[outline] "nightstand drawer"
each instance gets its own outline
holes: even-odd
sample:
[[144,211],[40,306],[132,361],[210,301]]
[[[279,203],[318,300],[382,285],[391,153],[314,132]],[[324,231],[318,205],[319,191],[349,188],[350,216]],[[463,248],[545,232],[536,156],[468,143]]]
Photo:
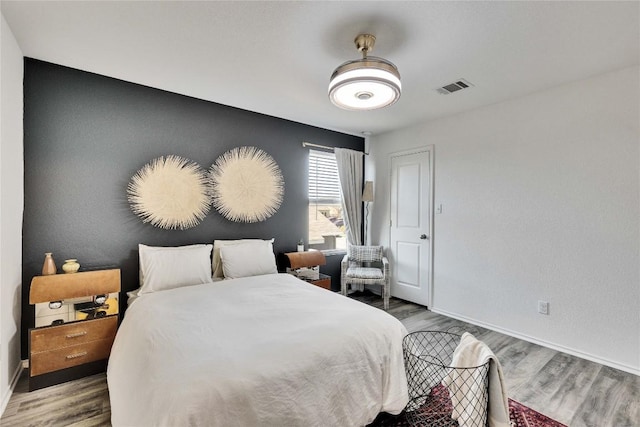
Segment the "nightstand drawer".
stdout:
[[309,282],[317,286],[327,289],[331,289],[331,279],[330,277],[328,278],[323,278],[315,280],[310,280]]
[[114,337],[85,343],[43,352],[35,353],[31,353],[30,366],[30,375],[35,376],[99,360],[108,359],[113,341]]
[[117,324],[118,320],[117,316],[109,316],[104,318],[77,322],[58,326],[33,329],[30,332],[30,350],[31,354],[63,348],[98,340],[109,339],[113,340],[117,330]]

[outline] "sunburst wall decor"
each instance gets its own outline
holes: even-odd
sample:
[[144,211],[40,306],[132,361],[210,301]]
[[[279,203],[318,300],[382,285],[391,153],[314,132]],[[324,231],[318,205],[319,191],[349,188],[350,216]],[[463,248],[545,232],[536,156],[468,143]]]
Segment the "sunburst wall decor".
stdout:
[[146,223],[148,222],[157,227],[167,229],[187,229],[198,225],[210,210],[211,202],[208,193],[207,172],[196,163],[188,159],[172,155],[157,158],[149,162],[132,177],[127,189],[128,198],[132,211]]
[[212,204],[219,213],[230,221],[253,223],[263,221],[275,214],[281,205],[284,193],[284,180],[279,167],[272,157],[264,151],[255,147],[244,146],[235,148],[223,154],[214,162],[209,171],[209,180],[211,187]]

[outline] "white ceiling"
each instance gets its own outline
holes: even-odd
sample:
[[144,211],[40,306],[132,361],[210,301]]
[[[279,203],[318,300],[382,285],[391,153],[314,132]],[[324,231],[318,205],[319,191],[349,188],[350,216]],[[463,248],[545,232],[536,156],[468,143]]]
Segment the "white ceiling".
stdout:
[[[375,2],[266,2],[132,2],[1,1],[2,11],[25,56],[35,58],[236,107],[356,135],[364,131],[380,133],[422,121],[467,110],[640,63],[640,1],[616,2],[413,2],[397,1]],[[342,111],[331,104],[326,94],[330,74],[341,62],[359,58],[352,39],[364,31],[378,37],[373,54],[395,62],[402,76],[403,92],[401,99],[389,108],[367,112]],[[464,77],[476,87],[450,95],[438,95],[434,89]]]

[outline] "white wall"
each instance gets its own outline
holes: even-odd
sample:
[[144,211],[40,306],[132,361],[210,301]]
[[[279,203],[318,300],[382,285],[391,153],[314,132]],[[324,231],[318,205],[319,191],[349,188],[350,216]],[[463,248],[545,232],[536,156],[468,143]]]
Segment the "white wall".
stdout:
[[0,26],[1,35],[0,100],[0,242],[0,414],[4,411],[21,366],[20,353],[21,280],[23,193],[23,55],[3,15]]
[[[435,144],[435,205],[443,204],[443,213],[435,216],[434,245],[434,299],[433,310],[518,336],[640,375],[640,108],[639,67],[632,67],[523,97],[371,138],[367,177],[376,181],[376,200],[373,206],[372,240],[387,245],[389,240],[388,153],[430,144]],[[537,314],[537,300],[550,302],[550,316]]]

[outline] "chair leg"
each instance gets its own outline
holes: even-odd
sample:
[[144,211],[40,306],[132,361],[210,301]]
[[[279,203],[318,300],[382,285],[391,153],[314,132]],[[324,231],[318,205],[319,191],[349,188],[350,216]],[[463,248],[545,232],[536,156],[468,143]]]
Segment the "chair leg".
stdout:
[[383,294],[384,306],[384,310],[387,311],[389,307],[389,300],[390,292],[389,287],[390,286],[386,285],[384,286],[383,287]]

